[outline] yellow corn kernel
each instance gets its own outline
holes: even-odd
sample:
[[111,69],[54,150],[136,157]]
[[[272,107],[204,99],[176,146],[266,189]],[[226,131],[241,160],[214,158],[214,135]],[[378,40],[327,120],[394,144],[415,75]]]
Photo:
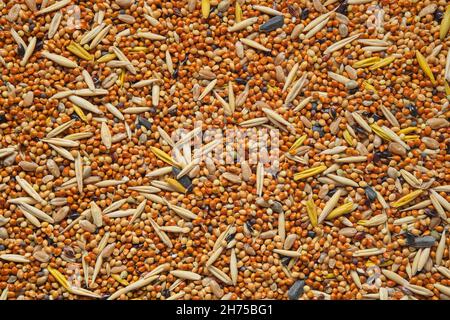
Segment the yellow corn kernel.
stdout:
[[182,193],[186,193],[187,189],[179,182],[176,180],[172,178],[167,178],[166,181],[169,185],[179,192]]
[[353,64],[353,68],[358,68],[367,67],[372,65],[376,63],[381,60],[379,57],[373,57],[369,58],[358,61],[357,62]]
[[117,56],[113,53],[108,53],[110,54],[106,54],[102,56],[98,59],[97,60],[96,62],[99,63],[104,63],[114,60]]
[[242,9],[239,3],[239,2],[236,1],[235,12],[235,18],[236,22],[241,22],[243,17]]
[[312,199],[309,199],[306,203],[306,205],[307,213],[310,219],[312,227],[316,227],[318,223],[317,209]]
[[202,17],[206,19],[209,17],[210,9],[210,0],[202,0],[201,3],[201,5]]
[[125,76],[126,72],[124,68],[123,67],[119,78],[120,86],[123,87],[125,80]]
[[403,129],[402,129],[398,131],[397,135],[405,134],[405,135],[418,130],[420,129],[417,127],[408,127]]
[[379,265],[381,266],[379,267],[385,267],[389,266],[393,264],[393,261],[392,260],[388,260],[383,263]]
[[47,267],[48,270],[52,275],[67,291],[71,292],[71,286],[65,276],[63,275],[57,270],[51,267]]
[[93,56],[88,52],[80,45],[78,43],[72,42],[65,48],[69,51],[80,58],[88,61],[93,60]]
[[450,5],[448,5],[445,12],[441,23],[440,30],[440,40],[443,41],[447,34],[450,29]]
[[304,136],[299,137],[294,143],[289,150],[289,152],[291,155],[295,155],[297,151],[298,148],[303,144],[307,137],[307,135],[302,135]]
[[326,170],[327,168],[327,166],[323,165],[321,165],[319,166],[304,170],[301,172],[294,174],[294,180],[296,181],[302,179],[303,179],[314,176]]
[[172,159],[172,157],[165,152],[155,147],[150,147],[151,151],[161,160],[173,166],[182,167],[176,161]]
[[450,95],[450,86],[448,82],[446,81],[444,81],[445,91],[447,98],[450,99],[449,97]]
[[417,49],[416,51],[416,57],[419,64],[419,65],[423,71],[430,79],[433,85],[437,84],[436,83],[436,80],[432,72],[430,67],[425,58]]
[[330,214],[325,218],[328,220],[330,220],[341,216],[347,214],[351,212],[355,209],[354,203],[350,202],[348,202],[344,204],[330,212]]
[[112,274],[111,277],[115,280],[121,284],[128,287],[129,283],[127,280],[123,279],[118,275],[116,274]]
[[84,113],[82,109],[77,106],[73,105],[73,108],[75,112],[80,118],[82,120],[86,122],[87,123],[88,121],[87,117]]
[[364,81],[363,84],[364,88],[369,91],[374,91],[372,92],[377,93],[377,91],[374,86],[369,83],[366,81]]
[[392,141],[392,140],[386,132],[380,127],[377,124],[373,123],[374,124],[370,124],[370,126],[375,133],[383,139],[388,141]]
[[149,49],[148,47],[136,46],[138,47],[133,47],[128,50],[131,52],[142,52],[146,53],[150,50]]
[[390,64],[395,60],[396,60],[396,57],[392,56],[390,56],[388,57],[383,59],[372,65],[369,69],[370,70],[375,70],[386,66]]
[[402,138],[402,140],[407,141],[420,139],[420,136],[418,135],[404,135]]
[[351,135],[348,130],[345,130],[343,134],[343,136],[346,141],[349,145],[353,147],[354,145],[353,137]]
[[391,205],[395,208],[397,208],[403,206],[409,203],[422,194],[423,190],[416,190],[402,197]]

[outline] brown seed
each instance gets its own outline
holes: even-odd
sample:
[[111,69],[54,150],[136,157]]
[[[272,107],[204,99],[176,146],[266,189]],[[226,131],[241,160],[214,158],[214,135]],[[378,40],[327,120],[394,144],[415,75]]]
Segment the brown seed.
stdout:
[[276,80],[281,83],[285,82],[286,81],[286,77],[284,73],[283,68],[280,66],[276,66],[275,70],[276,72]]
[[263,239],[273,239],[278,233],[278,231],[276,230],[270,230],[265,232],[264,232],[259,235],[260,238]]
[[86,220],[81,220],[79,223],[80,227],[85,231],[90,233],[94,233],[96,229],[95,225],[90,222]]
[[19,161],[19,166],[25,171],[35,171],[38,167],[37,163],[25,161],[21,161],[20,163]]
[[226,172],[222,174],[222,177],[229,181],[237,184],[241,184],[241,182],[242,182],[240,177],[234,174],[233,174]]
[[75,166],[76,181],[77,181],[78,190],[81,194],[83,191],[83,167],[81,157],[79,153],[80,152],[78,152],[76,157],[74,166]]
[[422,142],[428,147],[426,148],[435,149],[439,149],[440,145],[438,141],[432,138],[428,137],[422,137]]
[[273,251],[278,254],[284,256],[294,258],[299,258],[301,255],[301,253],[296,251],[288,250],[278,249],[274,249]]
[[349,227],[347,228],[341,228],[343,229],[339,230],[339,234],[340,234],[346,237],[352,237],[356,235],[357,231],[357,229]]
[[31,11],[35,12],[37,11],[37,7],[36,2],[35,0],[25,0],[25,2],[28,7]]
[[134,0],[115,0],[115,1],[120,7],[125,9],[128,8],[132,5],[133,1]]
[[244,48],[243,44],[239,41],[238,40],[235,44],[236,54],[239,58],[243,59],[245,54],[244,52]]
[[23,105],[24,107],[28,107],[32,105],[34,97],[34,95],[33,91],[28,91],[23,97]]
[[241,164],[242,175],[242,179],[245,181],[249,181],[250,177],[251,179],[252,172],[250,166],[247,161],[243,161]]
[[230,272],[233,285],[236,285],[238,280],[238,274],[237,259],[234,247],[231,251],[230,264]]
[[50,259],[52,257],[43,250],[38,250],[33,253],[33,257],[40,262],[45,263],[47,263]]
[[444,118],[432,118],[427,120],[426,124],[432,128],[433,129],[438,129],[442,128],[447,127],[449,126],[449,122]]
[[103,225],[102,214],[100,207],[94,202],[91,202],[91,214],[93,221],[94,224],[99,228]]
[[256,180],[256,191],[258,196],[261,196],[263,191],[264,172],[264,167],[263,163],[258,163],[257,167]]
[[104,122],[102,122],[101,127],[101,138],[102,142],[108,150],[109,149],[110,149],[112,145],[112,140],[111,133],[109,129],[107,124]]
[[294,244],[298,237],[296,234],[291,234],[287,236],[284,242],[283,248],[286,250],[290,250]]
[[406,157],[406,151],[403,147],[403,146],[398,143],[394,142],[391,142],[389,145],[389,151],[390,151],[394,154],[396,154],[404,157],[405,155]]
[[65,219],[65,218],[69,212],[71,207],[65,206],[54,212],[52,216],[55,223],[58,223]]
[[219,299],[223,297],[224,293],[223,289],[220,286],[214,279],[210,279],[209,283],[208,284],[211,289],[212,293]]
[[298,39],[304,28],[305,27],[301,24],[299,24],[295,26],[291,33],[291,39],[294,40]]
[[117,17],[119,20],[125,23],[130,24],[134,24],[136,20],[133,16],[126,14],[119,14]]
[[18,18],[19,14],[21,10],[21,8],[19,4],[15,4],[11,9],[9,9],[7,16],[6,16],[9,21],[12,22],[16,21]]

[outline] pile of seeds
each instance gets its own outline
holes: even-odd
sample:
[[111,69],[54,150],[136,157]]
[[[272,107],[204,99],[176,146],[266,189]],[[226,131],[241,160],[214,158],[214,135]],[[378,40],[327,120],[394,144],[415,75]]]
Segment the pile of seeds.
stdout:
[[[450,299],[449,183],[450,7],[446,0],[308,0],[304,1],[224,0],[112,0],[100,1],[48,0],[0,1],[0,299]],[[237,161],[224,164],[208,156],[223,140],[210,138],[195,150],[193,142],[203,131],[214,129],[246,128],[279,130],[279,171],[273,175],[264,162]],[[185,133],[179,140],[172,139],[172,134],[183,128]]]

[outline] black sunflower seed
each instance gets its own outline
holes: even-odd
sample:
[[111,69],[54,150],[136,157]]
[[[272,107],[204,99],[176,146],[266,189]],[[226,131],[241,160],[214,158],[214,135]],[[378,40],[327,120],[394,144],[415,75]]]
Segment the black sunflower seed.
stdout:
[[336,12],[341,14],[346,15],[348,14],[348,2],[349,1],[345,0],[343,1],[342,1],[336,10]]
[[23,44],[19,44],[18,46],[18,50],[17,51],[19,56],[22,57],[23,57],[25,53],[25,48],[21,45]]
[[284,23],[284,16],[275,16],[268,20],[267,22],[260,26],[259,30],[263,32],[270,32],[283,27]]
[[431,247],[435,244],[436,240],[434,237],[430,236],[424,236],[420,237],[416,236],[409,232],[405,232],[406,239],[407,245],[416,248],[427,248]]
[[44,44],[43,39],[38,39],[36,43],[35,50],[35,51],[39,51],[42,50]]
[[365,188],[365,193],[368,199],[372,202],[376,200],[377,196],[376,192],[369,186]]
[[437,11],[435,11],[433,16],[435,21],[439,23],[442,21],[444,13],[442,10],[438,9],[435,10]]
[[[187,174],[179,179],[176,180],[181,184],[189,191],[192,186],[192,181]],[[175,177],[179,174],[181,170],[173,166],[172,171]]]
[[148,120],[141,116],[139,116],[138,119],[138,123],[143,126],[148,130],[150,130],[152,125],[151,124]]
[[417,117],[418,115],[418,111],[415,105],[411,104],[409,104],[405,107],[408,109],[412,116]]
[[308,18],[306,17],[308,17],[310,12],[309,9],[306,8],[302,10],[300,18],[302,19],[300,20],[304,20]]
[[301,295],[302,295],[304,291],[305,281],[303,280],[298,280],[289,288],[288,293],[288,298],[291,300],[298,300]]

